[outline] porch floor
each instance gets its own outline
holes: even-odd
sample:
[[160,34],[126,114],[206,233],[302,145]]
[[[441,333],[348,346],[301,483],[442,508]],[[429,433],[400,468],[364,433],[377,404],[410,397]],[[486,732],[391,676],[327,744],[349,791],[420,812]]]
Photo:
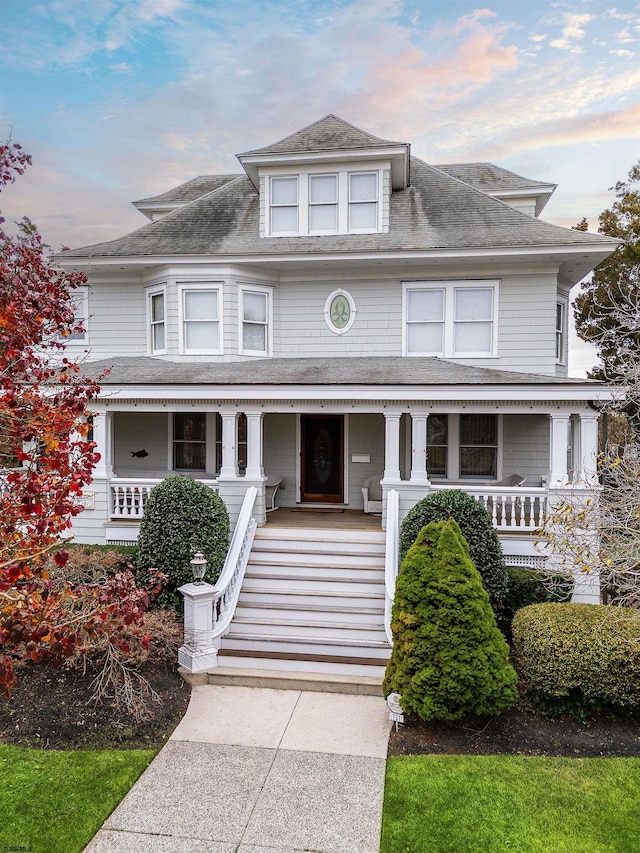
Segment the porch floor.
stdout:
[[273,527],[311,529],[348,529],[381,531],[381,516],[368,514],[358,510],[349,510],[337,511],[333,510],[325,511],[308,508],[301,509],[290,507],[282,507],[267,514],[266,526]]

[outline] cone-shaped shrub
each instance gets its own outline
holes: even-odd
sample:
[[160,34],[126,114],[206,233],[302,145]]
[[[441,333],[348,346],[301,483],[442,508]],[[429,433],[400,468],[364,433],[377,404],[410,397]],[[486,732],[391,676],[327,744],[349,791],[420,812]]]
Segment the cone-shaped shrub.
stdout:
[[459,489],[438,491],[417,502],[404,519],[400,529],[400,561],[404,559],[423,527],[431,522],[444,521],[454,518],[468,544],[470,555],[482,579],[483,586],[487,590],[492,607],[497,617],[501,618],[507,592],[508,580],[501,545],[489,513],[474,497]]
[[180,612],[182,608],[182,596],[175,590],[183,584],[193,580],[190,564],[194,550],[200,550],[208,561],[205,580],[214,584],[224,563],[229,544],[229,516],[224,502],[212,489],[198,481],[183,476],[173,476],[165,479],[152,490],[141,522],[138,543],[137,576],[139,581],[144,582],[150,568],[157,568],[167,575],[168,581],[157,599],[158,606],[173,608]]
[[425,720],[456,720],[466,716],[495,715],[512,705],[517,697],[515,672],[509,661],[508,645],[499,630],[479,574],[470,558],[467,544],[456,521],[433,522],[423,529],[401,565],[392,613],[393,650],[383,684],[384,696],[396,691],[400,694],[402,707],[407,712],[413,712]]

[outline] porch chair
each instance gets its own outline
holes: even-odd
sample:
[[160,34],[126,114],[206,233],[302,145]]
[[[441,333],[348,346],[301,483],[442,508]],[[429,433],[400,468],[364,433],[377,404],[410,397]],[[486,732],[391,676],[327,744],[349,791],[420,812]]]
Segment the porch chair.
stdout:
[[525,477],[517,474],[513,474],[495,483],[496,486],[515,487],[519,487],[523,485],[526,479]]
[[381,514],[383,510],[383,506],[381,478],[374,475],[367,478],[364,482],[362,487],[362,491],[364,506],[364,512],[371,514]]
[[275,503],[277,493],[283,479],[282,477],[275,477],[271,478],[268,478],[265,484],[265,500],[266,512],[270,512],[278,509],[279,508]]

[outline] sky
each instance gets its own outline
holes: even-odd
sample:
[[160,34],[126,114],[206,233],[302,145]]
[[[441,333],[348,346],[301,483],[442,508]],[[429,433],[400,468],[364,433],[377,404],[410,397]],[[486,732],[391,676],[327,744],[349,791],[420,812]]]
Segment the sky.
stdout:
[[[129,203],[165,191],[197,175],[241,171],[235,154],[272,143],[331,112],[374,135],[411,142],[412,153],[432,164],[489,160],[532,179],[559,184],[541,218],[569,228],[585,216],[596,231],[598,214],[614,201],[613,187],[640,157],[640,0],[479,0],[214,0],[0,0],[0,139],[18,141],[33,157],[33,168],[2,196],[2,211],[9,221],[29,215],[53,249],[85,245],[122,236],[147,222]],[[569,373],[579,377],[596,362],[593,349],[571,336]]]

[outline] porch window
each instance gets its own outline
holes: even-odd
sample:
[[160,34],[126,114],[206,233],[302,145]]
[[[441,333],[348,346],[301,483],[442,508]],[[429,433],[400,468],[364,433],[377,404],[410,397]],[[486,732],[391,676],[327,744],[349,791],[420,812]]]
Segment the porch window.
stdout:
[[222,352],[220,322],[219,289],[207,287],[187,287],[179,284],[179,289],[181,296],[181,352],[188,353],[199,353],[216,354]]
[[460,414],[460,478],[497,478],[497,462],[498,440],[497,419],[496,415],[482,414]]
[[206,415],[202,413],[175,413],[173,417],[173,468],[177,470],[206,471]]
[[404,322],[404,354],[411,356],[429,356],[478,358],[495,356],[496,352],[496,330],[497,281],[468,282],[450,281],[405,283],[403,304]]
[[427,421],[427,470],[430,477],[437,478],[447,478],[448,447],[448,418],[446,414],[430,414]]
[[[246,472],[247,462],[247,419],[245,413],[239,413],[237,428],[237,459],[239,472],[242,473]],[[222,416],[217,412],[216,417],[215,466],[216,464],[216,473],[219,473],[222,466]]]
[[150,338],[150,349],[152,354],[154,354],[166,352],[166,331],[165,308],[165,295],[164,290],[150,292],[148,297]]
[[378,222],[378,188],[377,184],[378,176],[376,172],[359,172],[349,174],[349,191],[348,202],[349,232],[368,232],[377,230]]
[[298,179],[296,175],[289,177],[272,177],[270,183],[270,233],[274,235],[294,235],[298,233]]
[[270,315],[271,311],[270,300],[270,293],[268,289],[241,288],[240,292],[241,300],[241,341],[240,350],[241,354],[264,355],[270,355]]

